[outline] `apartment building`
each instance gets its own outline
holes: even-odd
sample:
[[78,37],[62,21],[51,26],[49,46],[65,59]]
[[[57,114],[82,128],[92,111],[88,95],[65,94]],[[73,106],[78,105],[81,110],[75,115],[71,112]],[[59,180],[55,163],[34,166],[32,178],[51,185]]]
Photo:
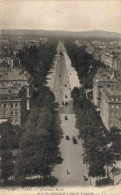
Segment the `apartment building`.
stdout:
[[102,50],[101,57],[101,62],[105,64],[105,65],[109,67],[113,67],[114,60],[114,56],[111,51],[106,50]]
[[20,87],[25,86],[27,91],[26,97],[27,99],[27,108],[29,111],[31,103],[31,99],[33,91],[33,79],[32,77],[27,71],[19,69],[15,68],[17,69],[7,68],[2,68],[2,70],[0,72],[0,85],[3,86],[11,86],[15,84],[19,84],[22,86]]
[[98,48],[97,46],[94,50],[93,57],[98,61],[102,60],[101,59],[101,50],[103,49]]
[[121,71],[121,55],[117,55],[119,56],[115,57],[113,68],[118,71]]
[[116,86],[119,82],[116,78],[115,73],[111,70],[107,68],[106,69],[100,68],[102,69],[99,69],[93,80],[93,100],[94,104],[98,107],[96,108],[100,108],[101,94],[101,90],[100,92],[101,88],[103,88],[105,86]]
[[109,131],[110,129],[110,128],[114,126],[118,128],[121,128],[121,91],[119,87],[115,86],[111,87],[106,86],[102,88],[101,89],[101,96],[100,111],[100,115],[104,124]]
[[4,120],[3,121],[7,120],[13,124],[14,125],[22,125],[25,119],[26,113],[27,115],[26,100],[26,88],[23,86],[22,88],[21,85],[15,85],[13,86],[0,86],[0,120]]

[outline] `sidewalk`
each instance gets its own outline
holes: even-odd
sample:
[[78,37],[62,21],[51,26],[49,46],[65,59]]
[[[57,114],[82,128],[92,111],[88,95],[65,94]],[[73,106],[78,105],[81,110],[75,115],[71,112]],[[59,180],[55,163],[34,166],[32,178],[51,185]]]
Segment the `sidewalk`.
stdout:
[[[109,175],[114,181],[114,185],[118,185],[121,184],[121,160],[120,160],[115,163],[117,164],[112,167],[109,167]],[[111,172],[112,168],[115,168],[119,171],[117,171],[114,173]]]

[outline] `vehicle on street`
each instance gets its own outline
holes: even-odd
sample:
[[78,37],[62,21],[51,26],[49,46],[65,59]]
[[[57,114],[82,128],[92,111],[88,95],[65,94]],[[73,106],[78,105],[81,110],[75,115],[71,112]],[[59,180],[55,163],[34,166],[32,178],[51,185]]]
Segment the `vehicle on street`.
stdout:
[[68,120],[68,118],[65,114],[65,120]]
[[78,142],[75,136],[72,137],[73,144],[77,144]]
[[62,101],[62,105],[64,105],[64,101]]
[[86,181],[89,179],[85,176],[87,175],[83,175],[85,181]]
[[66,140],[70,140],[70,138],[67,134],[66,136]]
[[65,102],[66,107],[68,104],[68,102]]
[[73,144],[77,144],[78,143],[76,138],[74,141],[73,139]]
[[63,160],[64,159],[60,156],[58,156],[57,159],[57,164],[62,164]]

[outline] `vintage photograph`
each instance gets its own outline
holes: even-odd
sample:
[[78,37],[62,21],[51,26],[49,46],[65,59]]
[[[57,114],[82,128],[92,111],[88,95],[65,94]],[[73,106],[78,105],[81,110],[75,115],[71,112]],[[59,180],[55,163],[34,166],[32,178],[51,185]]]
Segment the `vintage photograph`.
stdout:
[[[29,189],[37,187],[41,189],[45,187],[54,188],[67,188],[76,187],[85,189],[85,195],[88,189],[99,189],[103,187],[106,195],[121,195],[121,1],[100,0],[80,1],[58,1],[50,0],[46,1],[18,0],[4,0],[0,2],[0,63],[0,194],[3,195],[3,189],[22,188]],[[8,190],[6,194],[14,195]],[[31,195],[45,195],[40,193]],[[19,191],[17,194],[23,194]]]

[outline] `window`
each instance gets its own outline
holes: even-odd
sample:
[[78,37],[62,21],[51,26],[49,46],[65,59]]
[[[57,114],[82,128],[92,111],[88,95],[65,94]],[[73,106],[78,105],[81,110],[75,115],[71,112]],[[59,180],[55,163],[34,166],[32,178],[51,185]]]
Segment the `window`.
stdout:
[[4,104],[4,108],[6,108],[6,104]]
[[111,116],[114,116],[114,112],[111,112]]
[[16,103],[15,106],[16,107],[19,105]]
[[11,107],[13,107],[13,104],[11,104]]
[[118,116],[118,112],[114,113],[117,115],[115,116]]
[[13,116],[13,111],[11,111],[11,115]]
[[5,116],[5,111],[3,111],[3,116]]
[[16,124],[18,122],[18,118],[16,118],[15,120]]
[[116,101],[119,101],[118,97],[117,99],[116,97]]
[[116,109],[118,109],[118,105],[116,105]]
[[111,108],[114,108],[114,105],[111,105]]
[[15,111],[15,115],[18,115],[18,113],[19,112]]

